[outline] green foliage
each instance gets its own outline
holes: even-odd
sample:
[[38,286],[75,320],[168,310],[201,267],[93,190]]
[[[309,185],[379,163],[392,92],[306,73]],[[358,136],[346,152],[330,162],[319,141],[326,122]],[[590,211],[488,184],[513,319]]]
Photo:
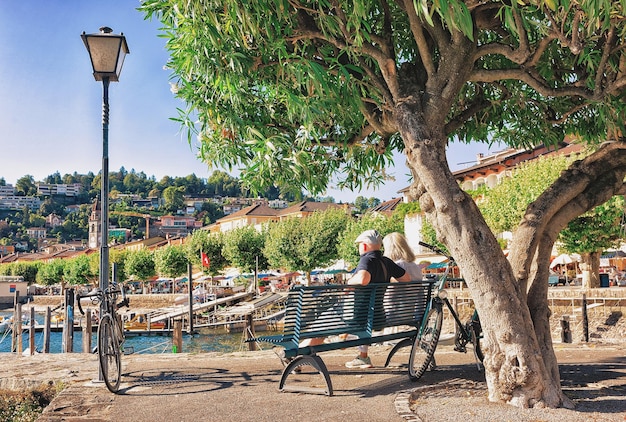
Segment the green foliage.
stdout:
[[46,384],[39,387],[22,391],[4,390],[0,390],[0,421],[23,422],[33,422],[37,420],[45,408],[49,405],[52,400],[65,386],[61,383],[54,384]]
[[447,253],[449,252],[447,246],[442,243],[438,241],[436,232],[433,226],[428,221],[424,219],[422,224],[421,235],[423,242],[434,246]]
[[58,283],[63,284],[65,268],[68,261],[61,259],[55,259],[50,261],[49,261],[42,264],[37,274],[36,281],[39,284],[48,286],[53,285]]
[[[228,263],[222,252],[224,245],[223,234],[219,233],[213,233],[203,230],[195,230],[187,239],[185,244],[188,259],[195,265],[202,268],[205,272],[211,275],[217,275]],[[201,266],[201,252],[206,253],[210,260],[210,266],[208,269]]]
[[30,175],[25,175],[17,180],[15,187],[15,191],[17,195],[28,196],[34,196],[37,192],[37,188],[35,184],[34,177]]
[[154,258],[155,270],[160,276],[174,278],[186,273],[188,268],[188,259],[183,246],[177,245],[170,245],[157,249],[154,253]]
[[495,187],[487,190],[478,205],[487,223],[494,233],[500,233],[506,231],[513,231],[520,221],[528,205],[533,201],[554,182],[567,167],[578,157],[552,156],[546,156],[522,163],[513,170],[511,177],[505,178]]
[[[112,270],[115,265],[116,277],[117,282],[121,282],[127,279],[126,270],[126,259],[129,251],[125,249],[114,249],[109,249],[109,260]],[[99,261],[98,264],[99,267]]]
[[421,209],[418,202],[414,201],[415,202],[405,203],[403,202],[397,205],[390,218],[390,231],[395,231],[400,233],[404,232],[404,220],[407,215],[413,215],[421,213]]
[[136,251],[129,251],[125,261],[125,272],[128,278],[136,280],[144,281],[156,275],[155,264],[153,253],[146,249],[141,249]]
[[357,196],[354,201],[353,205],[357,208],[359,213],[365,213],[369,209],[373,208],[379,205],[381,201],[377,198],[372,197],[368,199],[362,196]]
[[[512,146],[555,145],[572,132],[593,143],[624,131],[623,70],[624,19],[624,2],[599,1],[563,2],[486,1],[472,4],[459,0],[433,1],[415,0],[412,9],[403,3],[360,0],[349,2],[269,2],[264,0],[199,2],[176,0],[145,0],[140,8],[148,18],[156,17],[162,22],[177,96],[188,105],[176,118],[192,140],[197,134],[202,144],[199,152],[206,163],[241,169],[244,183],[256,190],[269,185],[304,187],[313,194],[322,193],[333,179],[340,188],[357,188],[382,182],[389,177],[386,172],[393,150],[403,151],[404,145],[398,134],[397,105],[411,97],[415,102],[413,118],[426,122],[411,142],[419,142],[441,131],[450,140],[487,142],[500,141]],[[431,108],[428,117],[419,115],[425,108]]]
[[269,266],[267,259],[263,253],[265,241],[265,233],[257,231],[254,227],[248,226],[234,229],[224,234],[224,243],[223,254],[232,266],[239,268],[245,272],[253,272],[257,266],[258,259],[258,270],[267,270]]
[[11,273],[6,275],[19,276],[24,277],[24,281],[26,281],[29,283],[35,283],[39,267],[39,263],[35,262],[16,262],[8,265],[10,272]]
[[77,285],[94,284],[98,277],[98,272],[93,270],[90,257],[86,255],[81,255],[75,258],[69,259],[65,267],[63,280],[68,284],[73,285]]
[[624,196],[615,196],[605,203],[599,206],[570,222],[566,228],[560,232],[559,239],[563,246],[564,250],[570,253],[578,253],[580,254],[598,252],[611,247],[618,247],[623,232],[624,200]]
[[344,210],[329,210],[315,213],[306,218],[290,218],[270,225],[267,231],[267,235],[263,252],[272,268],[280,268],[292,271],[303,271],[309,273],[315,268],[327,266],[338,259],[337,246],[338,236],[345,230],[348,218]]
[[163,192],[163,197],[165,201],[165,208],[171,212],[174,212],[182,208],[184,204],[184,200],[183,189],[178,187],[168,186]]

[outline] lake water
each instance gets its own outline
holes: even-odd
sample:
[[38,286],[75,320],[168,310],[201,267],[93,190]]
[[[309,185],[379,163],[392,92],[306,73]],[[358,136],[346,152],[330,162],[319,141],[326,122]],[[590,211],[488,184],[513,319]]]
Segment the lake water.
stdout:
[[[225,353],[248,349],[248,345],[242,342],[243,333],[227,333],[224,329],[204,328],[198,328],[193,335],[183,334],[183,352],[221,352]],[[132,347],[135,353],[171,353],[173,345],[171,335],[130,335],[126,337],[125,347]],[[50,353],[62,353],[62,332],[50,332]],[[11,352],[11,333],[0,333],[0,353]],[[82,352],[82,331],[74,331],[73,348],[74,352]],[[35,349],[40,352],[43,348],[43,331],[35,332]],[[23,350],[27,349],[29,345],[28,330],[22,335]],[[92,333],[92,348],[97,344],[96,333]],[[0,316],[11,316],[11,313],[0,312]],[[37,320],[41,317],[37,316]]]

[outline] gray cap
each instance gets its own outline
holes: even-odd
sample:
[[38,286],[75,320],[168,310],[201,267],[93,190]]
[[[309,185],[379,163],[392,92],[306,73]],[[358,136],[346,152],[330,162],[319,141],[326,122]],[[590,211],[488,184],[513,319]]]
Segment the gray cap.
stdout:
[[367,230],[363,232],[356,238],[355,243],[364,243],[372,245],[376,245],[381,246],[382,244],[382,239],[379,233],[375,230]]

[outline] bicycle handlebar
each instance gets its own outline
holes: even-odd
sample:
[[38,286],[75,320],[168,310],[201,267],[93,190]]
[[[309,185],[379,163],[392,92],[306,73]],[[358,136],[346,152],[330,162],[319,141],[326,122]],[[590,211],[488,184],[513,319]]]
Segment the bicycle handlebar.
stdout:
[[419,245],[427,248],[432,250],[433,251],[446,257],[451,261],[454,261],[454,258],[450,255],[433,245],[431,245],[421,241],[418,241]]
[[83,309],[81,303],[81,298],[97,297],[101,298],[102,294],[102,290],[100,289],[95,289],[90,292],[84,295],[78,294],[77,293],[76,298],[78,305],[79,310],[82,315],[86,314],[85,313]]
[[[105,293],[99,288],[97,288],[88,293],[83,295],[77,293],[76,297],[78,304],[79,311],[83,315],[85,314],[80,301],[83,298],[92,298],[96,297],[101,301],[105,299]],[[108,291],[109,294],[114,293],[120,293],[122,297],[122,301],[116,304],[115,305],[116,309],[119,309],[125,306],[129,308],[129,300],[126,295],[123,286],[119,286],[119,290],[111,290],[111,286],[109,286]],[[93,304],[97,302],[92,299]]]

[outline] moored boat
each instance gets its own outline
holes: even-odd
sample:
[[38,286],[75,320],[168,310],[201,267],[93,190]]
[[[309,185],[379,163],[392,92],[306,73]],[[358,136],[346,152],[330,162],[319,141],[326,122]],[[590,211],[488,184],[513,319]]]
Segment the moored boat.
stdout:
[[141,331],[156,330],[161,330],[165,329],[165,322],[163,321],[151,322],[146,314],[136,314],[133,318],[128,321],[124,323],[124,329],[130,331],[137,330]]

